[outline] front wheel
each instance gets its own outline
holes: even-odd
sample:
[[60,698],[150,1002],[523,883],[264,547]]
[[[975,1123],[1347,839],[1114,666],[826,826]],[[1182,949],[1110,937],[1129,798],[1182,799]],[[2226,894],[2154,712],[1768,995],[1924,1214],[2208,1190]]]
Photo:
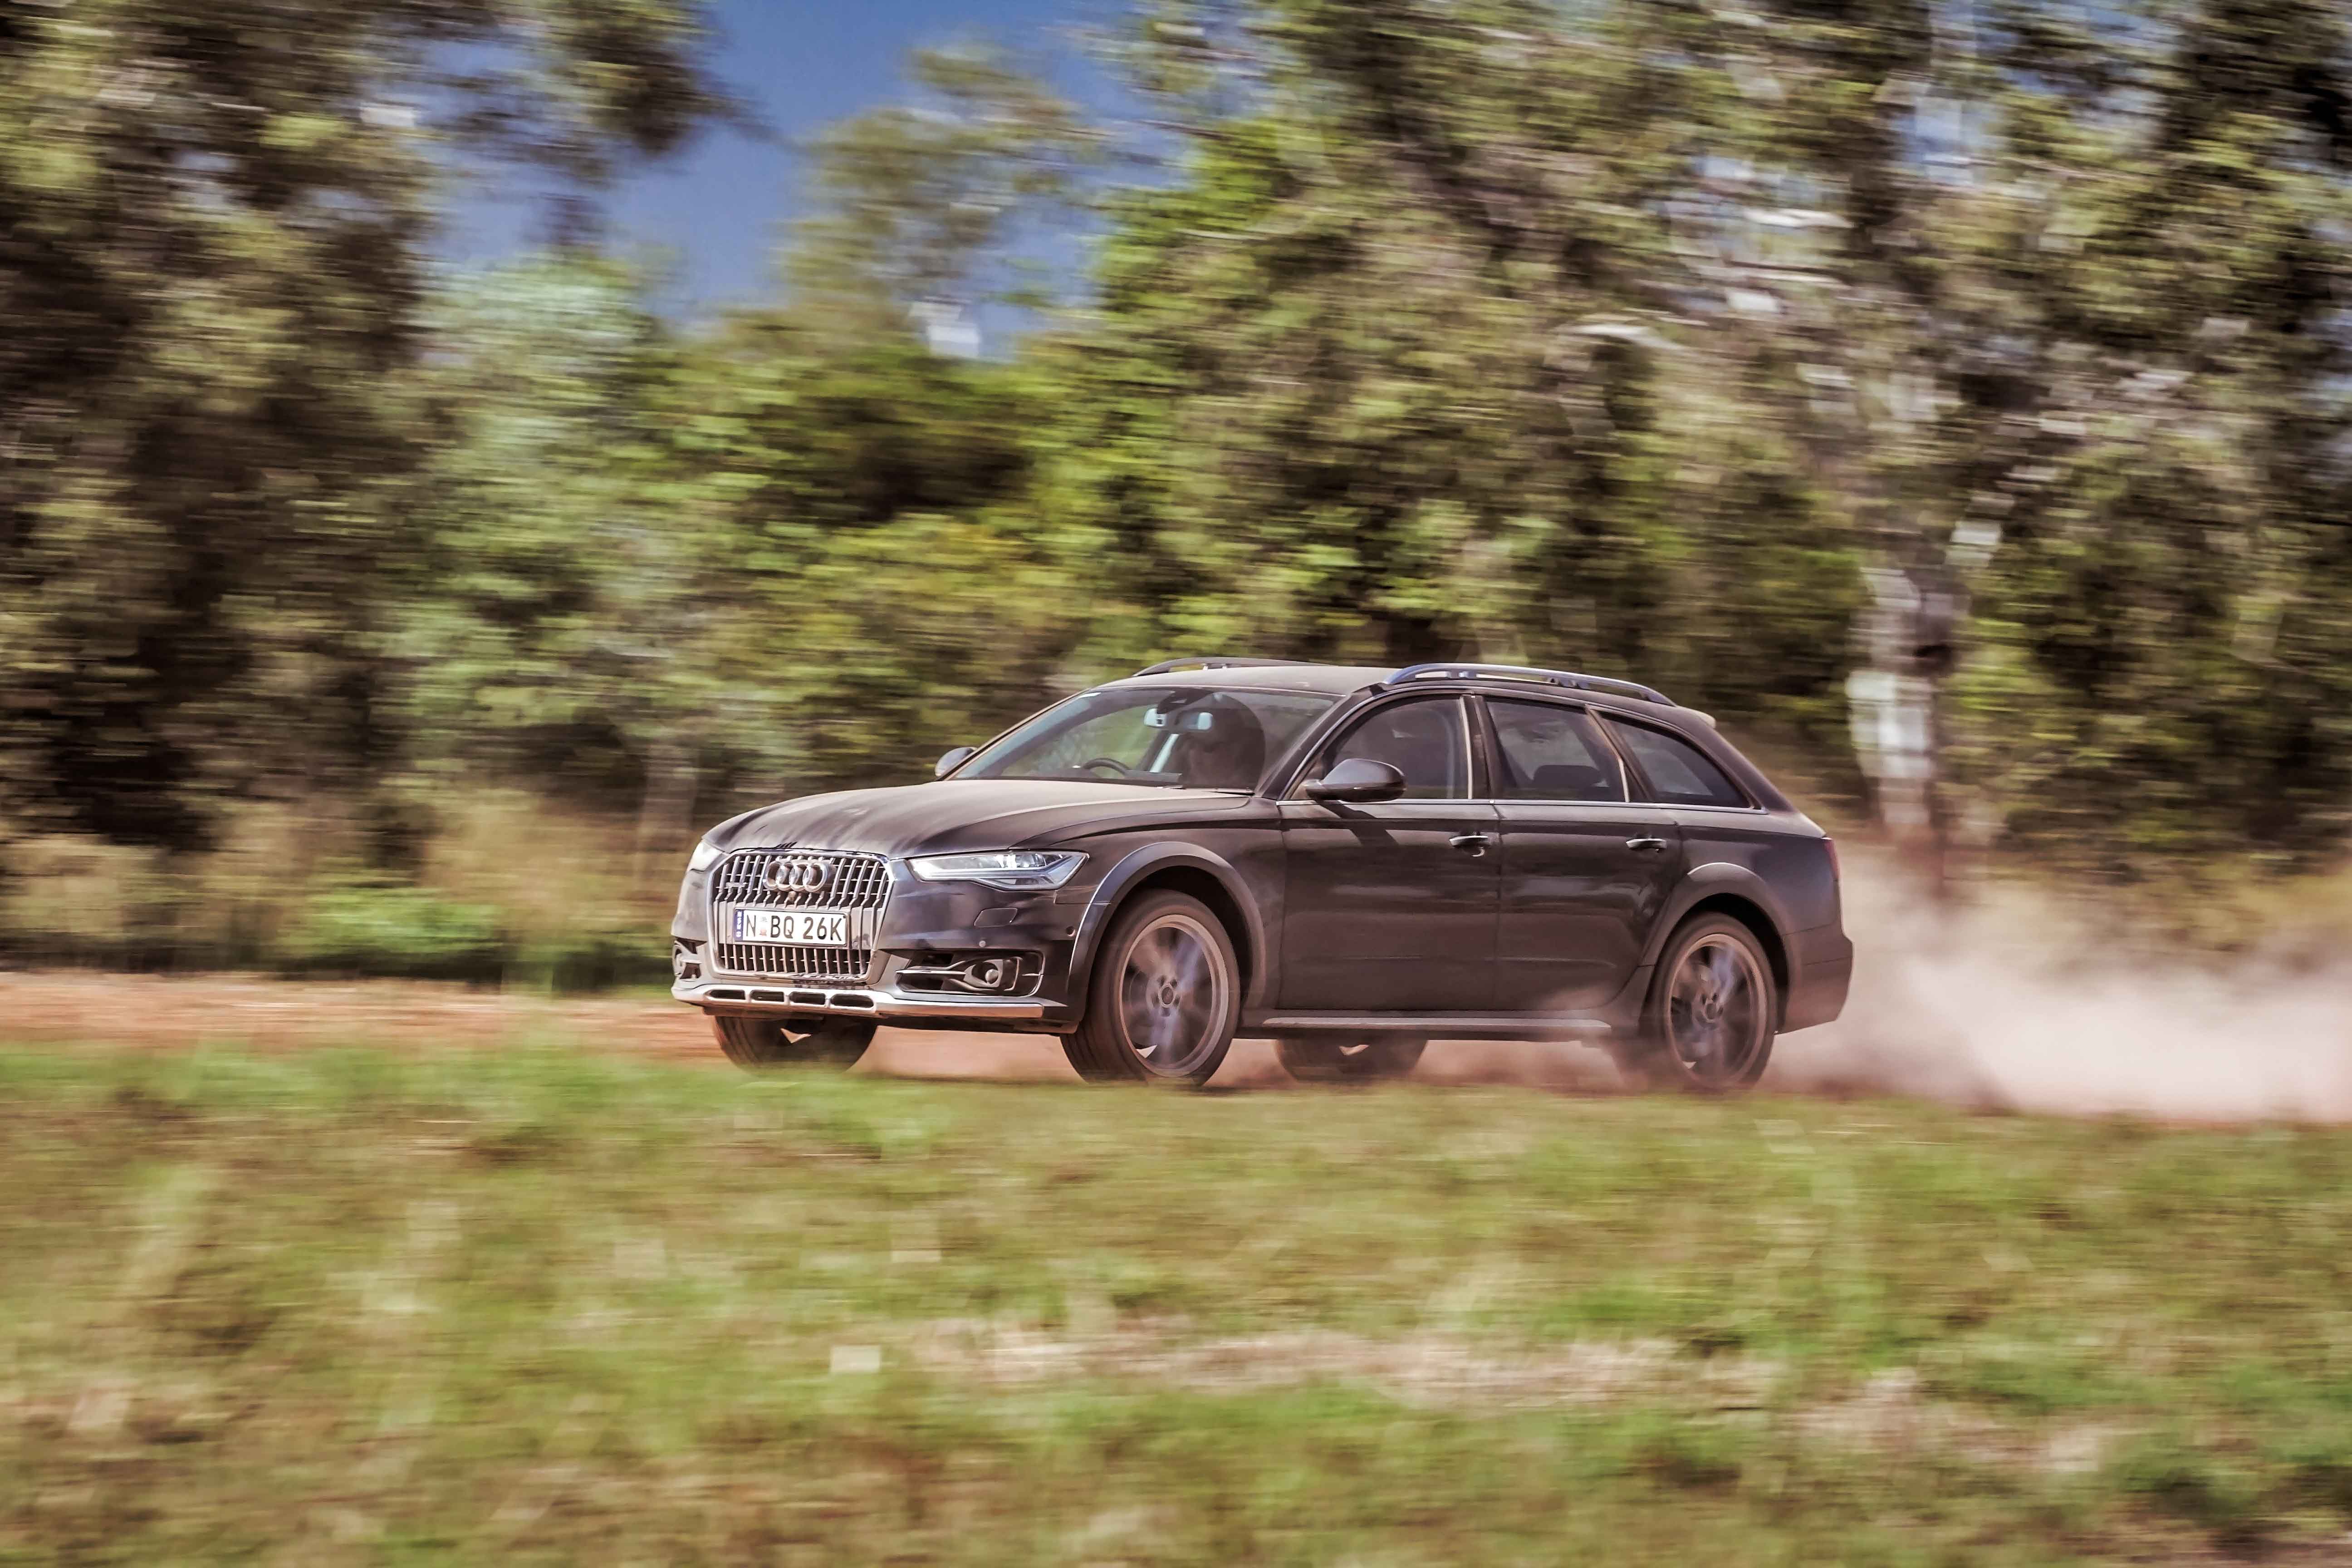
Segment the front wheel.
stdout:
[[792,1065],[845,1068],[860,1059],[877,1031],[877,1024],[852,1018],[828,1017],[788,1017],[783,1019],[712,1016],[714,1033],[728,1059],[749,1072]]
[[1427,1040],[1409,1036],[1376,1036],[1356,1040],[1341,1035],[1284,1036],[1276,1040],[1276,1053],[1283,1067],[1295,1080],[1314,1083],[1361,1083],[1402,1077],[1411,1072],[1423,1055]]
[[1766,1069],[1777,1030],[1779,1001],[1771,967],[1754,933],[1742,922],[1725,915],[1702,914],[1678,928],[1664,952],[1636,1046],[1620,1059],[1629,1074],[1652,1085],[1701,1093],[1720,1093],[1750,1088]]
[[1139,898],[1118,913],[1098,951],[1083,1023],[1063,1039],[1073,1069],[1090,1082],[1153,1081],[1197,1086],[1209,1080],[1225,1058],[1240,1013],[1240,974],[1231,939],[1215,915],[1198,900],[1173,891],[1154,891]]

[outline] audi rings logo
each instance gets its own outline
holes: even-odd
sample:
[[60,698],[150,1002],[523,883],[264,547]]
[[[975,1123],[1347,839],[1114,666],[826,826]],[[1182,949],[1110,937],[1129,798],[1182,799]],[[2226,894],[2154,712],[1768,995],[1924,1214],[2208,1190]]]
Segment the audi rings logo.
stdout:
[[814,894],[823,889],[831,879],[833,868],[829,863],[817,859],[788,858],[771,861],[762,874],[765,886],[773,892],[791,894]]

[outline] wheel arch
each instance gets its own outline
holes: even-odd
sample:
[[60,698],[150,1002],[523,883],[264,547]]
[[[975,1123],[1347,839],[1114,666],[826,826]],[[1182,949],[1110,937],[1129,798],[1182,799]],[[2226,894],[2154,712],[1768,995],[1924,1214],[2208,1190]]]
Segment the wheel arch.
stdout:
[[1719,862],[1696,868],[1685,879],[1667,918],[1661,920],[1645,963],[1654,973],[1674,933],[1696,915],[1719,912],[1747,926],[1764,951],[1773,973],[1780,1016],[1784,1017],[1795,978],[1787,917],[1766,882],[1748,868]]
[[1241,970],[1241,991],[1245,1006],[1254,1005],[1264,969],[1265,928],[1254,903],[1243,890],[1242,879],[1230,863],[1209,850],[1187,845],[1153,845],[1136,849],[1121,859],[1097,888],[1082,918],[1072,947],[1070,1005],[1081,1014],[1088,1001],[1096,959],[1100,943],[1119,910],[1134,898],[1163,888],[1198,899],[1224,926]]
[[1748,928],[1765,952],[1772,971],[1780,1011],[1784,1014],[1790,985],[1790,958],[1786,942],[1769,916],[1758,904],[1736,892],[1717,892],[1698,900],[1675,921],[1677,929],[1695,917],[1719,912]]

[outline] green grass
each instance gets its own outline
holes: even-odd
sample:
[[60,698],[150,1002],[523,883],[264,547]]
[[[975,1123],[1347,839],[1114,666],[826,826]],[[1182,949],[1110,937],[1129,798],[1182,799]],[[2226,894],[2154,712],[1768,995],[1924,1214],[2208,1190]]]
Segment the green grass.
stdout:
[[2192,1131],[1969,1116],[1902,1104],[1563,1099],[1509,1089],[1205,1095],[782,1076],[761,1079],[545,1051],[520,1055],[0,1053],[0,1562],[1206,1563],[2001,1563],[2302,1559],[2352,1528],[2352,1135],[2325,1131]]

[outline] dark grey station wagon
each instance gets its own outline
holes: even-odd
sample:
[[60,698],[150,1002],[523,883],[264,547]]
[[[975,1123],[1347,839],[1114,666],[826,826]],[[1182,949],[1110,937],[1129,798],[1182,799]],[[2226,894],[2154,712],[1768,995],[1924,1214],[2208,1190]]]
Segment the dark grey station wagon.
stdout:
[[1087,1079],[1206,1082],[1237,1035],[1273,1038],[1293,1076],[1319,1080],[1379,1078],[1410,1071],[1431,1038],[1579,1039],[1608,1048],[1626,1070],[1660,1083],[1717,1091],[1754,1083],[1779,1034],[1831,1021],[1843,1006],[1852,967],[1833,844],[1698,713],[1643,685],[1568,672],[1459,663],[1387,669],[1244,659],[1174,659],[1058,702],[982,746],[949,752],[932,782],[811,796],[752,811],[714,828],[694,853],[674,922],[674,996],[709,1014],[726,1054],[741,1065],[855,1061],[880,1026],[1054,1033]]

